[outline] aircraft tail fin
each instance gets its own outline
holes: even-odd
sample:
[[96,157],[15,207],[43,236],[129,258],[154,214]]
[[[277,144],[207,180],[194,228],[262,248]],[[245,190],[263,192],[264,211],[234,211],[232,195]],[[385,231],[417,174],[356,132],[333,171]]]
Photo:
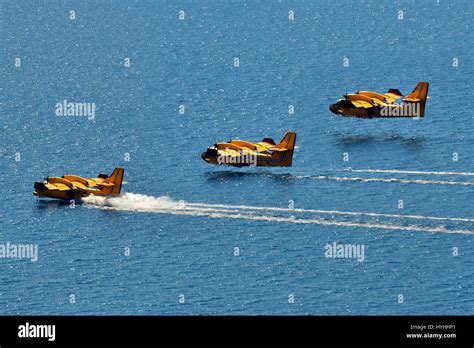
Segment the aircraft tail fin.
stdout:
[[429,83],[427,82],[419,82],[415,89],[405,98],[414,99],[426,100],[428,95],[428,89]]
[[284,166],[288,167],[292,166],[292,162],[296,141],[296,132],[287,132],[284,137],[279,144],[276,145],[273,149],[273,158],[277,161],[279,166]]
[[104,183],[109,184],[113,184],[113,186],[104,186],[102,189],[105,193],[115,195],[120,194],[122,186],[124,173],[124,169],[122,168],[115,168],[113,172],[109,177],[104,180]]
[[291,132],[287,132],[284,137],[279,144],[276,145],[276,147],[280,148],[284,148],[292,151],[295,147],[296,139],[296,134],[297,133],[289,131]]
[[419,82],[418,84],[412,92],[407,96],[404,99],[405,102],[415,102],[420,103],[420,117],[423,117],[424,115],[426,101],[428,97],[428,93],[429,83],[427,82]]

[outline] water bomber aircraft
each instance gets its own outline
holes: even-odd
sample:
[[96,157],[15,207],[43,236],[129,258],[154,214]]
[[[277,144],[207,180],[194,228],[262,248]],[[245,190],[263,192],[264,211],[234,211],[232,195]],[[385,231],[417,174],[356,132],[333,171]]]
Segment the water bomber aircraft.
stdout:
[[231,140],[228,142],[223,142],[217,143],[207,149],[201,156],[206,162],[212,164],[225,165],[237,167],[250,166],[273,166],[288,167],[292,166],[292,162],[296,139],[296,133],[291,131],[286,134],[280,143],[276,144],[274,140],[270,138],[265,138],[260,142],[254,143],[242,140]]
[[38,197],[43,197],[66,200],[74,200],[91,195],[108,196],[112,196],[120,194],[122,185],[126,183],[123,179],[124,173],[124,168],[116,168],[110,176],[106,174],[99,174],[97,178],[85,178],[74,175],[64,175],[61,177],[48,177],[42,182],[34,182],[34,188],[35,190],[33,194]]
[[[369,91],[360,91],[354,94],[347,94],[341,99],[329,107],[331,112],[338,115],[347,117],[370,118],[417,118],[424,117],[426,101],[429,98],[428,93],[429,82],[419,82],[415,89],[408,95],[404,97],[398,89],[389,89],[388,92],[383,94]],[[398,99],[402,99],[402,103],[397,103]]]

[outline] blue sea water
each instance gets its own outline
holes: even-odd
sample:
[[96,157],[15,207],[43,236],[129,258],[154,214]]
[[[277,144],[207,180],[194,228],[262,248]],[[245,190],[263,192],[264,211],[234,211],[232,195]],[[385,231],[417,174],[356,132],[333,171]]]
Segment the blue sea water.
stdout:
[[[474,314],[474,193],[474,176],[457,174],[407,173],[402,171],[474,173],[474,128],[472,108],[474,2],[469,0],[383,1],[216,1],[25,1],[1,0],[0,5],[1,140],[0,243],[38,244],[38,262],[0,257],[0,314],[250,314],[319,315]],[[406,95],[422,80],[431,82],[425,119],[365,120],[333,116],[327,107],[347,92],[398,88]],[[33,183],[49,175],[72,173],[89,178],[120,165],[126,169],[125,196],[115,203],[69,205],[41,201],[32,196]],[[298,132],[297,148],[292,168],[223,168],[206,164],[199,155],[216,141],[239,138],[257,141],[269,136],[278,140],[290,129]],[[55,104],[64,101],[96,103],[96,118],[55,116]],[[364,245],[364,260],[325,257],[325,246],[335,243]],[[451,218],[446,220],[308,212],[310,209]],[[191,207],[183,213],[179,201],[209,205]],[[398,172],[353,172],[346,169],[402,170]],[[288,211],[290,205],[305,211]]]

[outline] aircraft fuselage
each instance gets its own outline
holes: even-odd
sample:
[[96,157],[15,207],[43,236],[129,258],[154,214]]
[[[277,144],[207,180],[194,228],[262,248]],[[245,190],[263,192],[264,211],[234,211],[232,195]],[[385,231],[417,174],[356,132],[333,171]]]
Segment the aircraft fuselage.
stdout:
[[339,103],[331,104],[329,108],[334,114],[346,117],[367,118],[420,118],[424,116],[422,112],[421,103],[414,103],[394,104],[381,107],[364,108],[348,107],[341,106],[341,101],[337,102]]

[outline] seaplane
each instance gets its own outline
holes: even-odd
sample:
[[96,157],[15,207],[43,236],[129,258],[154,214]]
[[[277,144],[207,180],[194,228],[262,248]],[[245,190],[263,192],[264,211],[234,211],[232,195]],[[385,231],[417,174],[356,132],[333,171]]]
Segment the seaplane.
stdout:
[[[330,111],[338,115],[347,117],[368,118],[419,118],[424,117],[426,101],[429,98],[428,93],[429,82],[419,82],[415,89],[409,95],[405,96],[397,89],[389,89],[387,93],[380,93],[369,91],[360,91],[354,94],[347,94],[343,96],[344,98],[329,106]],[[401,98],[402,103],[398,103]]]
[[124,168],[115,168],[113,172],[110,176],[106,174],[100,174],[95,178],[84,178],[80,176],[72,175],[64,175],[61,177],[48,176],[43,182],[34,182],[34,188],[35,190],[33,194],[37,197],[44,198],[51,198],[65,200],[77,200],[90,195],[107,196],[114,196],[120,194],[122,185],[127,183],[123,180],[124,172]]
[[253,166],[276,167],[288,167],[292,166],[292,162],[296,141],[296,133],[289,131],[278,144],[271,138],[264,138],[262,141],[255,143],[243,140],[231,140],[227,142],[219,142],[208,148],[201,156],[203,160],[210,164],[234,166],[235,167]]

